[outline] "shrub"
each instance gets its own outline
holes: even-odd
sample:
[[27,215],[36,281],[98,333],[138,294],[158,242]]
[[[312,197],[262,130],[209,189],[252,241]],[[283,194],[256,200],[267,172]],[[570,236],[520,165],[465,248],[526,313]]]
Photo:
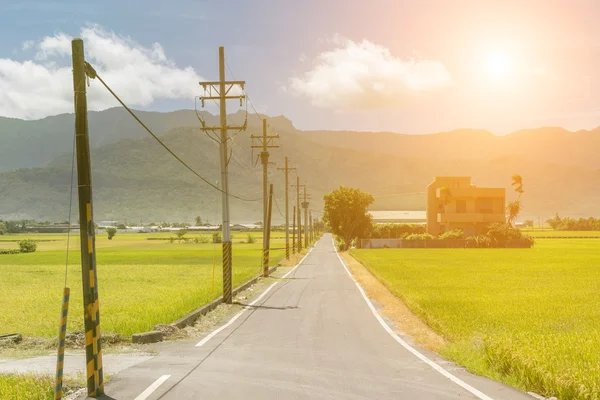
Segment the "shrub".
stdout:
[[20,252],[25,253],[31,253],[36,251],[37,249],[37,244],[32,240],[30,240],[26,239],[28,240],[23,240],[18,243],[19,245]]
[[534,237],[527,235],[523,235],[521,239],[525,241],[532,246],[535,244],[535,240]]
[[0,255],[5,254],[18,254],[22,252],[18,249],[0,249]]
[[106,231],[108,236],[108,240],[112,240],[112,238],[116,235],[117,231],[117,229],[113,227],[108,227],[110,228],[106,228]]
[[212,242],[215,243],[222,243],[222,237],[220,232],[216,232],[212,234]]
[[248,234],[247,237],[247,243],[252,244],[256,242],[256,241],[255,237],[251,234]]
[[430,234],[426,233],[414,233],[416,234],[411,234],[406,237],[406,240],[431,240],[435,238]]
[[478,235],[480,236],[475,236],[467,237],[465,241],[465,247],[470,248],[489,248],[494,247],[494,243],[492,239],[491,238],[485,235]]
[[462,239],[464,238],[464,234],[463,230],[458,228],[458,229],[451,230],[440,235],[439,234],[439,239],[445,240]]
[[521,231],[518,229],[503,223],[498,223],[491,225],[486,235],[490,238],[493,244],[503,248],[507,240],[517,239],[521,239],[522,235]]
[[175,237],[169,237],[169,239],[168,239],[171,244],[174,243]]

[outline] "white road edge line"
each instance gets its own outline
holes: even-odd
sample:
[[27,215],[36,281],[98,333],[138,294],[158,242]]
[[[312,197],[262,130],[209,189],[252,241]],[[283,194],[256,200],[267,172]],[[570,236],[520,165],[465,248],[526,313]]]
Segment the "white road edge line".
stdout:
[[[207,343],[211,339],[219,333],[231,325],[241,316],[249,309],[253,306],[265,296],[272,288],[276,286],[279,282],[274,282],[258,297],[251,303],[247,306],[246,306],[226,323],[209,334],[194,346],[196,347],[200,347]],[[302,260],[281,278],[285,279],[289,275],[297,268],[301,265],[301,264],[312,251],[312,247],[311,250],[301,259]]]
[[456,384],[460,386],[482,400],[493,400],[493,399],[452,374],[430,359],[418,351],[397,335],[383,319],[377,311],[363,289],[354,277],[337,251],[334,240],[332,238],[332,243],[337,256],[342,265],[357,287],[372,313],[383,328],[402,346],[422,361],[429,365],[435,370]]
[[167,380],[172,376],[170,375],[163,375],[160,377],[143,392],[134,399],[137,400],[144,400],[148,398],[155,390]]

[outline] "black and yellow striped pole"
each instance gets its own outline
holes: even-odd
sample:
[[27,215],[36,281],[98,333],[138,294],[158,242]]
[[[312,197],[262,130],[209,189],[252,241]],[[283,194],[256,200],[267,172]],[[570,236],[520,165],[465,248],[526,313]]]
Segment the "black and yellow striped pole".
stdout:
[[61,400],[63,395],[62,387],[63,379],[64,357],[65,349],[66,331],[70,290],[69,288],[65,287],[64,290],[61,311],[61,315],[58,339],[58,350],[56,372],[56,378],[54,392],[54,400]]
[[98,296],[98,280],[96,270],[95,243],[95,235],[92,204],[92,188],[88,130],[86,86],[86,73],[90,73],[90,78],[95,78],[94,71],[88,68],[85,61],[83,40],[75,38],[72,42],[73,78],[74,88],[75,116],[75,139],[76,145],[79,209],[81,258],[86,354],[86,372],[88,396],[94,397],[104,395],[104,389],[101,348],[100,319]]

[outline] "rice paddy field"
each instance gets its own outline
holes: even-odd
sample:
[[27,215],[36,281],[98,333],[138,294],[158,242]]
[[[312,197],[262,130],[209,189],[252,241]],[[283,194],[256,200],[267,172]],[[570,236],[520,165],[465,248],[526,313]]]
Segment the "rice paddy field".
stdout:
[[[97,234],[96,247],[102,329],[103,333],[116,333],[125,336],[150,330],[156,325],[170,323],[222,295],[221,244],[195,243],[193,239],[203,235],[194,233],[187,233],[188,243],[168,240],[174,233],[117,233],[113,240],[108,240],[105,232]],[[38,248],[36,253],[0,254],[0,335],[20,332],[24,336],[53,338],[57,335],[62,293],[65,284],[66,234],[26,234],[20,235],[0,235],[0,248],[18,248],[18,241],[26,238],[36,240]],[[238,286],[262,272],[262,234],[251,233],[257,242],[248,244],[248,233],[233,232],[233,286]],[[71,238],[66,284],[71,288],[71,295],[68,332],[83,330],[79,237],[76,233]],[[270,265],[277,265],[285,256],[284,232],[274,232]],[[210,234],[204,234],[207,241]]]
[[363,264],[396,295],[437,332],[446,338],[449,344],[442,352],[444,356],[473,371],[546,396],[557,396],[560,400],[579,399],[600,399],[600,239],[538,239],[533,249],[354,249],[350,254]]

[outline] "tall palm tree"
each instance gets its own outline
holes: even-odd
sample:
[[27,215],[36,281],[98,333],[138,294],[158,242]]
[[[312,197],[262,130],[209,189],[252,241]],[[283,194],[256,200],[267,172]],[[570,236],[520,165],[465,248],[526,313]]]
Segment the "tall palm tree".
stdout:
[[519,175],[512,175],[512,182],[511,186],[515,187],[514,189],[518,194],[518,198],[507,205],[507,222],[511,227],[522,209],[520,201],[521,196],[524,192],[523,187],[523,178]]

